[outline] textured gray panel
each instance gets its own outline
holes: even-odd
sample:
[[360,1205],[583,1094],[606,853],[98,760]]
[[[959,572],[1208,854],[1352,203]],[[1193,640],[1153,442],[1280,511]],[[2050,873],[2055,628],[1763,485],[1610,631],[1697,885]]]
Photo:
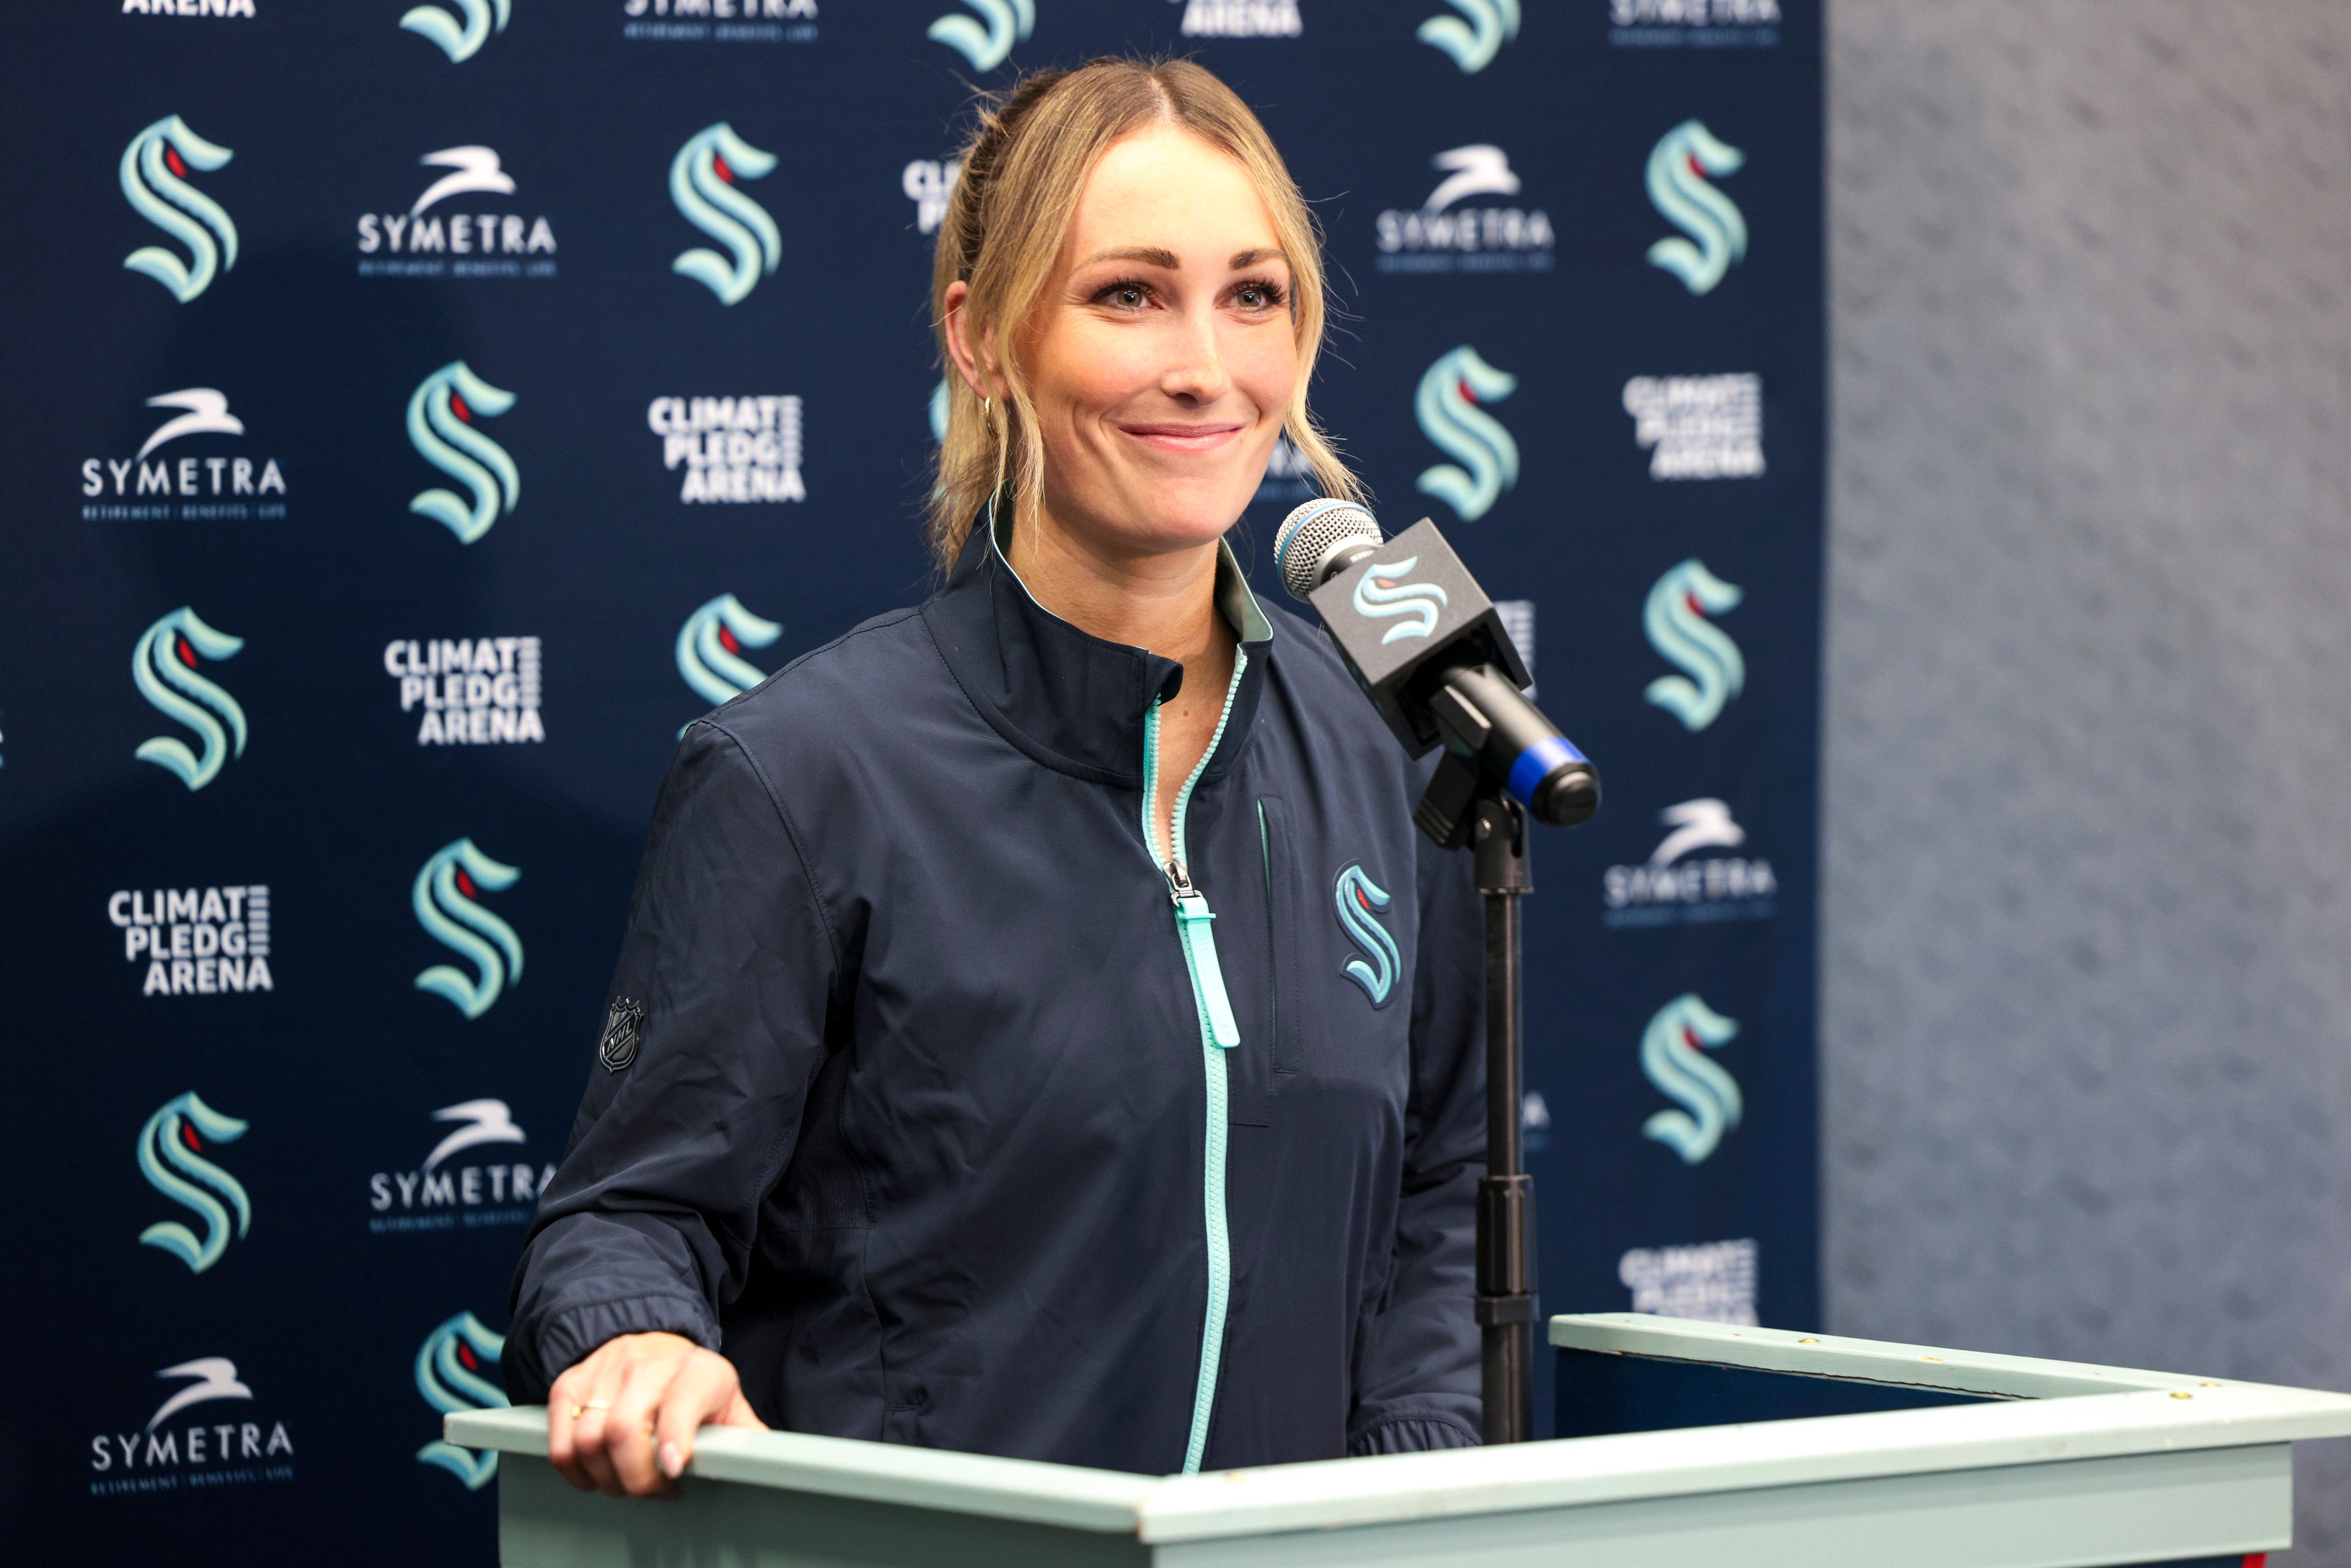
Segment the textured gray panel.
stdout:
[[[1836,1332],[2351,1389],[2351,6],[2343,0],[1833,0],[1829,18],[1833,427],[1823,840],[1823,1061],[1828,1325]],[[2351,1564],[2351,1443],[2304,1453],[2294,1565]]]

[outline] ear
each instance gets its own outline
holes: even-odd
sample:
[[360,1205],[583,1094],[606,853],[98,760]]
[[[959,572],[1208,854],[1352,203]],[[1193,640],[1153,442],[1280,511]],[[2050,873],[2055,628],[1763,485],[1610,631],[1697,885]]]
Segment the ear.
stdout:
[[945,339],[951,358],[959,374],[975,395],[988,399],[1003,395],[1001,378],[995,371],[993,331],[981,331],[976,342],[970,329],[970,314],[965,308],[970,294],[968,283],[959,279],[949,284],[945,298]]

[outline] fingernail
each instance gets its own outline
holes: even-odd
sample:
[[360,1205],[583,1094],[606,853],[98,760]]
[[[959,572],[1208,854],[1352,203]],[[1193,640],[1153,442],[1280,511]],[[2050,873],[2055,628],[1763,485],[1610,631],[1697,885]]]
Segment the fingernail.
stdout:
[[680,1478],[686,1461],[675,1440],[664,1441],[660,1446],[658,1457],[660,1466],[664,1475],[673,1479]]

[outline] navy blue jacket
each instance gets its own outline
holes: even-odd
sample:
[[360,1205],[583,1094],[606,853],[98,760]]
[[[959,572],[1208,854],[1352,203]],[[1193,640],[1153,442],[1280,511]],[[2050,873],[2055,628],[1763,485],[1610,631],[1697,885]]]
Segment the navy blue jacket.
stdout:
[[543,1401],[552,1377],[614,1334],[665,1329],[727,1354],[758,1415],[778,1427],[1156,1473],[1476,1444],[1481,1426],[1471,1215],[1483,1155],[1480,917],[1467,854],[1437,852],[1409,823],[1424,768],[1406,760],[1319,632],[1260,606],[1221,551],[1217,602],[1242,639],[1224,725],[1180,810],[1186,902],[1144,835],[1158,703],[1177,690],[1179,664],[1081,632],[1033,601],[983,524],[937,596],[862,625],[689,727],[661,791],[612,988],[612,1046],[593,1067],[563,1164],[544,1192],[516,1281],[504,1375],[517,1402]]

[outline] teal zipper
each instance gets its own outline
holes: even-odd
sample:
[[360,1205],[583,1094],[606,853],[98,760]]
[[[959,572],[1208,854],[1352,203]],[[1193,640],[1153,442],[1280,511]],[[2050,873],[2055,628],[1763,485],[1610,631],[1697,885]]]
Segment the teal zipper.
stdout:
[[[1206,1124],[1204,1145],[1204,1214],[1208,1256],[1207,1298],[1193,1416],[1182,1473],[1196,1474],[1202,1460],[1213,1410],[1230,1288],[1230,1247],[1226,1202],[1226,1180],[1228,1083],[1224,1052],[1239,1044],[1239,1034],[1221,972],[1212,930],[1214,916],[1204,895],[1192,884],[1186,865],[1186,818],[1191,793],[1221,740],[1249,659],[1244,648],[1235,648],[1236,664],[1211,740],[1177,794],[1171,811],[1169,857],[1164,866],[1200,1026],[1206,1087]],[[1145,848],[1155,855],[1155,804],[1158,758],[1159,706],[1155,701],[1145,717],[1142,825]]]

